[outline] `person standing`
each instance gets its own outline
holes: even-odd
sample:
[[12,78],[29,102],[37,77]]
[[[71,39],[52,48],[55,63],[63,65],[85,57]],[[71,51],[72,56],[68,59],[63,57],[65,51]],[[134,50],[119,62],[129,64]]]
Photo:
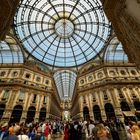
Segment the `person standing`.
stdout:
[[45,136],[45,140],[48,140],[49,132],[49,125],[50,124],[46,123]]
[[9,135],[8,130],[8,123],[4,123],[1,127],[0,136],[0,140],[4,139],[4,137],[7,137]]
[[93,134],[93,130],[95,127],[95,125],[94,125],[92,120],[90,120],[90,123],[88,127],[89,133],[88,138],[90,139],[88,140],[93,140],[93,136],[94,138]]
[[109,140],[112,139],[108,136],[110,136],[109,131],[105,128],[103,124],[99,124],[98,127],[97,136],[99,139],[100,140]]
[[69,132],[68,128],[69,130],[68,125],[67,123],[64,129],[64,140],[68,140],[68,132],[69,134],[68,130]]

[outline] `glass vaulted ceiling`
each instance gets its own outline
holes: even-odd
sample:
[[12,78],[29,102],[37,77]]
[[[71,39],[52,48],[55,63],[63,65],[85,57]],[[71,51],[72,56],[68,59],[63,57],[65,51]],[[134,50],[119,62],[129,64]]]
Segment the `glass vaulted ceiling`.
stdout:
[[[100,53],[103,49],[110,36],[111,32],[111,26],[104,13],[102,5],[100,0],[22,0],[20,4],[17,12],[14,18],[15,31],[16,35],[22,43],[24,47],[28,53],[28,59],[32,56],[45,63],[53,67],[60,68],[58,67],[64,68],[77,67],[83,64],[92,59],[96,58],[100,59]],[[64,70],[54,73],[54,77],[57,88],[59,94],[62,99],[68,99],[72,97],[74,89],[76,77],[76,74],[71,71]]]
[[109,63],[112,64],[110,63],[114,64],[119,62],[120,63],[126,63],[130,62],[128,60],[127,54],[124,52],[123,47],[121,43],[117,38],[116,36],[112,38],[108,46],[107,47],[106,51],[105,52],[104,61],[105,63]]
[[63,70],[56,72],[54,75],[55,84],[56,84],[59,95],[62,100],[69,99],[71,99],[74,91],[75,83],[77,75],[73,72],[68,70]]
[[0,64],[16,64],[23,63],[24,61],[24,57],[21,49],[18,43],[17,42],[12,36],[8,35],[7,35],[5,40],[4,41],[0,41]]
[[104,46],[110,35],[111,27],[110,29],[110,24],[107,19],[104,13],[100,0],[22,0],[20,4],[17,12],[14,18],[15,32],[17,36],[23,44],[24,48],[30,53],[28,57],[33,56],[39,60],[54,67],[71,67],[78,66],[96,57],[100,58],[100,54],[99,54],[102,50]]

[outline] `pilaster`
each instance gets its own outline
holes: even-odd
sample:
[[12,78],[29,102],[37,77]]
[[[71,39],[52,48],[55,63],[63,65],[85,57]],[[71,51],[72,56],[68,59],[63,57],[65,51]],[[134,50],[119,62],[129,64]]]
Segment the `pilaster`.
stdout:
[[103,92],[101,91],[99,91],[99,101],[101,113],[102,119],[103,121],[107,120],[107,118],[104,107],[103,94]]

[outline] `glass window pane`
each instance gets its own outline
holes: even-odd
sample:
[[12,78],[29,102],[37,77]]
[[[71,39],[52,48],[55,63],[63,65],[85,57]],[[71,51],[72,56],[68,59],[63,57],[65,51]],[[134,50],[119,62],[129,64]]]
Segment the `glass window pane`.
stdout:
[[69,0],[64,1],[60,0],[47,1],[41,0],[37,1],[33,0],[27,1],[28,0],[23,0],[19,6],[17,13],[14,18],[14,23],[19,25],[14,27],[18,38],[23,41],[23,46],[31,55],[47,64],[55,66],[66,67],[71,67],[80,65],[96,57],[100,58],[98,54],[101,52],[104,47],[105,43],[109,38],[111,32],[110,24],[102,8],[102,4],[101,4],[100,0],[93,0],[89,1],[81,0],[77,1]]

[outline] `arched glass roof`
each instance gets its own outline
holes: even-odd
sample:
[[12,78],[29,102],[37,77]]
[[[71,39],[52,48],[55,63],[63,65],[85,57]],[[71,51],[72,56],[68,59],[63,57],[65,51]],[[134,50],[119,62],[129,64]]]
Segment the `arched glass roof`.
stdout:
[[59,67],[71,67],[78,66],[96,57],[100,57],[99,53],[100,53],[109,37],[111,31],[110,24],[106,17],[100,0],[46,0],[48,1],[42,0],[22,0],[19,6],[19,8],[14,18],[15,32],[17,36],[23,44],[24,48],[30,53],[28,57],[33,56],[39,60],[43,62],[52,66]]
[[12,63],[23,63],[23,55],[21,49],[16,41],[13,37],[7,35],[5,41],[0,41],[0,64],[4,64],[7,63],[5,64]]
[[59,71],[54,74],[54,78],[57,88],[59,95],[61,99],[71,99],[73,94],[74,89],[77,75],[72,71],[66,70],[61,70]]
[[114,37],[110,42],[108,46],[107,47],[104,58],[104,62],[111,63],[115,63],[119,62],[124,63],[128,63],[128,58],[126,54],[123,49],[123,47],[121,43],[117,38],[118,37]]

